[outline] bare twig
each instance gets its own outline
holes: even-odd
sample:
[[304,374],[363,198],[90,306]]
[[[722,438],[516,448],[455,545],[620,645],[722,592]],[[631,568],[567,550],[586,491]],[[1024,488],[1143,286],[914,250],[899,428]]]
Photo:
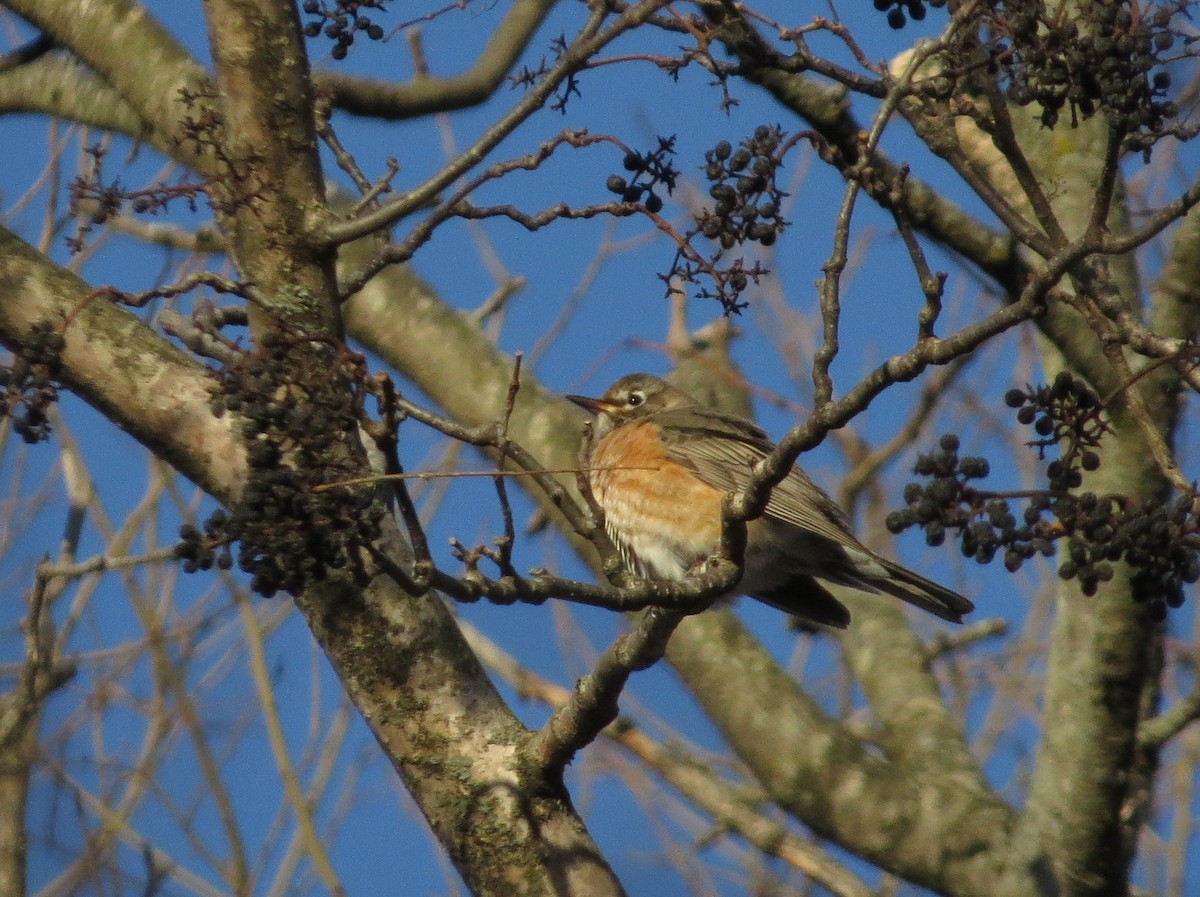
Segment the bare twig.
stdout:
[[1095,250],[1092,242],[1081,240],[1068,247],[1054,257],[1029,281],[1016,301],[998,310],[983,320],[963,328],[947,339],[923,340],[906,352],[892,357],[863,379],[840,400],[816,408],[806,422],[792,429],[779,443],[773,452],[756,465],[746,488],[740,495],[726,499],[728,515],[735,520],[749,520],[761,513],[771,489],[787,475],[799,454],[818,444],[830,430],[842,426],[868,406],[875,396],[896,382],[911,380],[931,364],[945,364],[968,353],[994,336],[1038,315],[1044,308],[1045,297],[1067,269]]
[[1145,720],[1139,724],[1137,733],[1139,746],[1148,749],[1161,748],[1193,722],[1200,718],[1200,688],[1195,688],[1177,703],[1158,715]]
[[[315,493],[329,491],[334,489],[368,484],[410,480],[434,480],[468,478],[485,478],[501,477],[506,478],[536,476],[542,474],[575,474],[597,472],[614,469],[610,467],[571,467],[567,468],[543,468],[536,470],[489,470],[467,471],[462,470],[437,472],[427,471],[387,473],[321,483],[312,487],[311,491]],[[659,470],[657,466],[626,466],[622,470]]]
[[272,755],[298,829],[297,836],[325,890],[336,897],[344,897],[346,892],[332,864],[325,843],[317,829],[313,806],[309,801],[301,785],[299,776],[290,755],[279,710],[276,690],[272,682],[265,655],[265,640],[263,630],[249,596],[242,590],[237,590],[235,599],[246,634],[245,642],[251,674],[263,716]]
[[516,276],[505,279],[481,305],[466,317],[478,326],[482,325],[486,320],[506,306],[508,301],[526,286],[526,278],[522,276]]
[[103,286],[98,288],[93,292],[97,296],[111,299],[132,307],[142,308],[155,298],[171,298],[188,293],[200,286],[206,286],[218,293],[238,295],[245,297],[251,285],[245,282],[235,281],[211,272],[203,271],[190,274],[181,280],[173,284],[137,293],[126,293],[113,287]]
[[384,458],[385,475],[382,479],[394,483],[393,494],[413,552],[412,574],[397,580],[411,594],[423,594],[429,585],[429,577],[434,567],[427,539],[413,500],[404,481],[409,475],[403,471],[398,452],[398,428],[400,421],[397,404],[398,399],[392,379],[382,372],[375,379],[374,386],[382,420],[376,425],[368,425],[367,430]]
[[237,365],[244,358],[244,352],[211,328],[205,326],[194,318],[166,309],[159,314],[158,321],[163,330],[179,339],[185,345],[198,355],[216,360],[227,366]]
[[[562,146],[583,148],[603,143],[613,144],[624,152],[629,150],[614,137],[606,135],[591,135],[584,131],[567,130],[544,143],[534,152],[512,159],[495,163],[476,176],[461,185],[443,201],[431,196],[426,205],[433,205],[433,210],[412,228],[405,238],[384,248],[364,266],[346,279],[342,291],[342,299],[347,298],[362,289],[367,282],[386,267],[407,261],[430,239],[437,228],[452,218],[478,219],[501,216],[510,218],[533,231],[559,219],[588,218],[603,214],[625,216],[636,214],[641,206],[614,202],[574,208],[563,202],[537,213],[525,213],[512,206],[477,208],[467,200],[482,185],[518,170],[536,170]],[[368,212],[362,217],[369,217],[375,213]]]
[[[510,442],[507,451],[508,457],[531,476],[555,506],[582,536],[589,539],[596,528],[595,520],[570,495],[557,480],[547,472],[529,452],[516,443]],[[495,423],[476,428],[466,427],[398,396],[395,401],[398,411],[461,442],[478,447],[498,448],[498,430]]]
[[28,728],[39,715],[47,697],[71,681],[75,674],[74,664],[60,662],[56,656],[54,630],[48,607],[60,591],[49,587],[49,577],[42,576],[40,570],[27,596],[27,612],[20,626],[24,632],[25,656],[21,665],[17,688],[0,696],[0,752],[17,754],[16,745],[30,734]]
[[[618,698],[632,672],[650,667],[664,655],[669,638],[685,615],[677,611],[651,607],[638,619],[633,630],[619,637],[601,656],[592,672],[579,680],[569,701],[558,709],[544,727],[531,738],[526,750],[553,781],[559,780],[563,770],[579,749],[593,741],[618,715]],[[706,608],[705,604],[695,607],[697,612]]]
[[97,555],[77,563],[62,563],[56,564],[45,562],[38,566],[38,577],[44,580],[57,579],[77,579],[91,574],[159,563],[176,558],[174,546],[151,551],[138,555]]
[[1002,618],[993,618],[973,622],[960,628],[949,631],[941,630],[925,647],[926,662],[930,663],[987,639],[1006,635],[1009,630],[1009,622]]
[[423,184],[375,210],[351,220],[329,225],[323,237],[329,246],[345,243],[391,225],[420,208],[474,167],[533,112],[544,105],[568,78],[598,51],[629,30],[643,23],[661,7],[661,0],[642,0],[625,8],[606,27],[602,27],[610,14],[606,6],[593,7],[586,23],[543,78],[517,103],[457,158]]
[[[503,523],[503,535],[498,542],[499,552],[497,562],[503,574],[510,575],[515,573],[512,564],[512,552],[515,542],[515,530],[512,511],[507,490],[506,479],[502,476],[495,476],[493,480],[500,505]],[[505,404],[497,438],[497,471],[503,471],[510,444],[508,433],[512,415],[520,385],[520,374],[523,355],[518,351],[514,356],[513,369],[506,395]]]
[[[335,162],[351,179],[362,195],[376,197],[387,190],[386,186],[374,186],[363,173],[354,157],[341,143],[331,125],[330,116],[331,109],[328,100],[319,97],[314,112],[317,134],[332,152]],[[396,169],[389,167],[389,173],[394,174]]]
[[468,568],[460,579],[435,570],[430,578],[431,585],[458,600],[472,602],[484,597],[501,605],[516,602],[540,604],[553,598],[623,612],[660,608],[693,613],[706,607],[714,598],[730,593],[740,579],[741,569],[737,563],[718,556],[709,559],[707,569],[680,581],[661,581],[621,577],[617,586],[601,585],[562,578],[536,567],[527,577],[507,576],[497,580],[488,577],[477,568],[480,560],[489,555],[484,548],[469,549],[452,540],[457,555]]
[[[1184,493],[1191,492],[1191,484],[1180,470],[1145,398],[1137,383],[1143,374],[1135,374],[1123,349],[1123,341],[1117,337],[1115,320],[1129,320],[1131,316],[1103,264],[1098,262],[1085,266],[1081,285],[1088,288],[1070,294],[1070,300],[1088,322],[1095,333],[1104,355],[1116,375],[1128,409],[1141,430],[1159,471],[1177,489]],[[1106,404],[1116,396],[1105,397]]]

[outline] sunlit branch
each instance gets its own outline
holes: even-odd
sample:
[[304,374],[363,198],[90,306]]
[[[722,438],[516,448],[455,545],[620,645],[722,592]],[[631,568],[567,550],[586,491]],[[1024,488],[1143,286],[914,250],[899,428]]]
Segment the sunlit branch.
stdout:
[[[319,90],[328,95],[335,108],[354,114],[383,119],[404,119],[478,105],[495,93],[554,5],[554,0],[517,0],[510,7],[472,67],[461,75],[440,78],[427,75],[401,85],[333,72],[315,72],[313,79]],[[429,17],[424,16],[398,27],[410,26]]]

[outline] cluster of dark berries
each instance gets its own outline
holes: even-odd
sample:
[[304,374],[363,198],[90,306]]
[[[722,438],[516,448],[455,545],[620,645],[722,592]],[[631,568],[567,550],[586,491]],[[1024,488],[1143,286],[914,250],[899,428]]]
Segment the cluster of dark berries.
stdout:
[[1184,0],[1154,7],[1094,0],[1076,5],[1080,15],[1064,16],[1058,5],[1036,0],[1032,2],[994,4],[987,24],[995,39],[990,49],[993,66],[1007,84],[1008,97],[1018,105],[1038,104],[1043,125],[1054,128],[1064,107],[1070,108],[1072,124],[1103,109],[1114,127],[1126,135],[1129,148],[1148,150],[1178,112],[1176,105],[1164,97],[1171,84],[1169,73],[1157,68],[1178,39],[1171,22]]
[[191,524],[184,524],[180,529],[180,541],[175,547],[175,554],[182,562],[182,566],[185,572],[192,573],[202,570],[209,570],[215,567],[222,570],[230,570],[233,564],[230,538],[226,530],[229,518],[225,511],[217,509],[204,524],[203,533]]
[[337,60],[344,59],[354,41],[356,33],[362,33],[372,40],[382,40],[384,36],[383,28],[362,11],[371,9],[383,11],[386,0],[336,0],[328,4],[315,0],[304,0],[302,7],[304,13],[317,18],[304,24],[303,33],[312,39],[323,33],[334,42],[330,55]]
[[748,304],[741,299],[742,292],[768,272],[757,260],[749,266],[743,257],[726,258],[726,252],[751,241],[766,247],[772,246],[787,224],[781,213],[781,205],[786,193],[777,185],[777,175],[785,155],[797,143],[795,138],[787,139],[779,127],[763,125],[736,147],[723,140],[705,154],[704,173],[712,183],[709,193],[715,204],[699,213],[687,235],[688,241],[700,236],[717,243],[716,249],[706,257],[695,251],[677,253],[668,272],[659,276],[667,283],[669,292],[676,288],[672,281],[677,278],[689,283],[712,283],[696,293],[698,298],[714,299],[720,302],[726,315],[738,313]]
[[929,481],[908,483],[904,492],[906,507],[889,515],[886,524],[894,534],[916,525],[924,529],[928,545],[941,545],[950,529],[957,530],[964,555],[988,564],[1002,551],[1006,569],[1015,573],[1030,557],[1056,555],[1058,541],[1066,540],[1064,557],[1058,571],[1061,578],[1078,582],[1084,595],[1095,595],[1101,583],[1113,578],[1115,563],[1123,561],[1132,569],[1133,597],[1146,602],[1155,618],[1183,602],[1183,586],[1200,580],[1200,520],[1196,519],[1200,498],[1194,493],[1170,502],[1132,506],[1124,497],[1074,491],[1082,484],[1083,470],[1097,470],[1101,460],[1095,450],[1105,429],[1096,396],[1076,377],[1064,372],[1049,386],[1010,391],[1005,400],[1017,410],[1020,423],[1034,426],[1039,438],[1031,442],[1043,458],[1048,446],[1058,443],[1060,456],[1047,465],[1049,488],[1030,497],[1018,520],[1010,505],[1009,495],[981,490],[968,482],[988,475],[988,463],[982,458],[958,458],[959,439],[951,434],[940,438],[940,452],[920,455],[914,471]]
[[704,236],[718,242],[724,250],[751,241],[770,247],[788,223],[781,216],[781,203],[786,194],[777,185],[776,176],[787,148],[780,128],[764,125],[757,128],[752,137],[742,141],[736,149],[727,141],[722,141],[705,154],[704,174],[712,184],[709,193],[714,202],[712,209],[703,209],[697,219],[697,225]]
[[[937,546],[944,542],[947,529],[957,529],[973,539],[972,544],[981,541],[970,534],[969,529],[976,510],[976,490],[969,485],[969,480],[985,478],[989,472],[989,465],[986,459],[979,457],[959,457],[959,438],[952,434],[946,434],[939,439],[939,452],[919,455],[913,472],[928,479],[928,483],[911,482],[905,487],[904,496],[907,507],[888,516],[887,525],[891,532],[898,533],[914,525],[923,528],[928,545]],[[992,560],[989,554],[982,562]]]
[[1094,595],[1100,583],[1113,578],[1113,563],[1124,561],[1132,568],[1132,593],[1135,600],[1146,602],[1155,618],[1162,619],[1169,608],[1180,608],[1184,599],[1183,586],[1200,580],[1200,560],[1194,547],[1198,529],[1195,511],[1196,495],[1181,496],[1171,502],[1143,504],[1132,508],[1122,497],[1085,492],[1071,496],[1060,496],[1043,502],[1057,518],[1061,530],[1068,533],[1066,556],[1058,571],[1063,579],[1076,579],[1085,595]]
[[962,553],[982,564],[990,563],[1003,548],[1005,568],[1014,573],[1027,560],[1037,555],[1047,557],[1055,555],[1055,541],[1063,531],[1052,519],[1043,519],[1043,511],[1055,509],[1048,495],[1045,502],[1036,497],[1019,522],[1005,497],[977,489],[967,481],[988,476],[990,466],[984,458],[958,456],[959,439],[953,435],[941,436],[939,453],[920,455],[913,472],[931,479],[928,483],[909,483],[903,491],[907,507],[888,516],[887,525],[894,534],[915,525],[923,527],[928,545],[943,544],[948,529],[958,530]]
[[1198,497],[1194,494],[1180,496],[1172,502],[1141,506],[1135,513],[1126,512],[1113,535],[1113,543],[1123,549],[1125,559],[1134,569],[1131,585],[1135,599],[1146,601],[1156,619],[1164,619],[1168,608],[1180,608],[1184,599],[1184,586],[1193,584],[1200,580],[1200,557],[1194,547],[1200,530],[1200,522],[1196,515]]
[[1032,425],[1038,438],[1028,443],[1039,451],[1039,458],[1044,458],[1046,449],[1057,445],[1060,457],[1048,465],[1047,474],[1051,493],[1062,493],[1082,485],[1082,471],[1095,471],[1100,465],[1100,457],[1095,450],[1108,427],[1102,416],[1102,406],[1097,396],[1083,380],[1064,370],[1056,376],[1053,385],[1010,389],[1005,395],[1005,404],[1017,410],[1017,421],[1024,425]]
[[645,154],[635,151],[628,152],[623,159],[623,168],[633,176],[629,180],[618,174],[610,175],[605,184],[609,191],[620,196],[623,202],[634,203],[644,200],[645,208],[653,214],[662,210],[663,200],[655,187],[664,187],[669,196],[673,191],[679,174],[673,163],[675,136],[667,138],[658,138],[658,148]]
[[945,5],[946,0],[874,0],[874,5],[876,10],[887,13],[887,21],[890,27],[897,30],[903,28],[908,20],[922,21],[927,15],[926,4],[931,7],[939,8]]
[[[248,356],[238,367],[223,371],[221,392],[214,398],[214,413],[234,412],[241,418],[250,475],[239,501],[229,514],[211,517],[200,545],[239,543],[237,565],[251,576],[251,589],[266,597],[282,590],[296,596],[311,582],[325,578],[331,570],[348,568],[361,575],[358,547],[378,538],[385,509],[371,486],[324,486],[357,476],[351,444],[355,438],[361,406],[362,376],[358,362],[328,345],[274,334],[264,338],[262,352]],[[209,556],[196,547],[199,541],[186,530],[179,554],[200,570]]]
[[51,432],[48,414],[50,406],[57,400],[58,393],[56,383],[60,368],[61,353],[65,345],[64,337],[47,321],[40,321],[31,326],[28,336],[7,365],[0,365],[0,414],[9,418],[16,432],[28,445],[47,440]]
[[906,508],[889,514],[886,524],[891,532],[898,533],[912,526],[922,526],[929,546],[943,544],[948,529],[958,530],[963,554],[982,564],[990,563],[1003,548],[1005,568],[1014,573],[1027,560],[1038,554],[1047,557],[1055,555],[1055,541],[1063,535],[1064,527],[1052,518],[1074,503],[1073,497],[1042,495],[1034,497],[1019,522],[1004,495],[982,491],[968,483],[988,476],[990,464],[981,457],[958,457],[959,439],[950,433],[941,437],[938,453],[919,455],[914,472],[929,479],[928,483],[912,482],[905,487]]
[[1097,496],[1090,491],[1075,495],[1040,498],[1034,506],[1053,514],[1060,524],[1062,531],[1069,534],[1066,545],[1065,558],[1058,568],[1060,577],[1067,580],[1078,579],[1083,594],[1091,596],[1096,593],[1099,583],[1110,580],[1113,575],[1112,563],[1119,561],[1125,553],[1126,540],[1118,537],[1118,533],[1130,519],[1121,500],[1114,496]]

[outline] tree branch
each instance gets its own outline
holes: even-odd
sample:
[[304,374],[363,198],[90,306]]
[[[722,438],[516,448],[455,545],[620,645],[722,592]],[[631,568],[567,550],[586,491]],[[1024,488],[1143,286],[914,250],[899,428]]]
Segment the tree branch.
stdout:
[[471,68],[459,75],[444,77],[434,77],[420,74],[407,84],[400,85],[333,72],[319,72],[313,76],[318,91],[328,96],[334,107],[353,114],[388,120],[401,120],[478,105],[493,95],[524,50],[554,5],[554,0],[515,0]]
[[6,0],[6,5],[43,31],[58,46],[69,50],[112,87],[145,126],[137,130],[153,131],[161,136],[164,146],[182,135],[179,126],[185,108],[179,103],[181,90],[199,90],[207,80],[203,69],[169,33],[135,0]]
[[[742,836],[764,854],[777,857],[839,897],[869,897],[871,890],[851,872],[820,849],[799,837],[747,800],[745,787],[731,783],[696,757],[687,753],[676,743],[667,747],[647,736],[630,720],[622,718],[605,728],[602,734],[636,756],[662,776],[663,780],[712,817],[714,825]],[[571,691],[544,680],[524,667],[469,624],[459,621],[468,642],[486,665],[524,695],[535,698],[560,711],[573,700]]]

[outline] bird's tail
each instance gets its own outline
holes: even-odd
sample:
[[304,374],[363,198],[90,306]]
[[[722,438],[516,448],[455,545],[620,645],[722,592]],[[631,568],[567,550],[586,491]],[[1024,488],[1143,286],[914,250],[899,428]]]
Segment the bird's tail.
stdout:
[[871,586],[879,591],[896,597],[950,622],[963,623],[963,616],[974,609],[973,603],[961,595],[930,580],[889,559],[875,555],[871,559],[882,568],[882,573],[872,572],[866,577]]

